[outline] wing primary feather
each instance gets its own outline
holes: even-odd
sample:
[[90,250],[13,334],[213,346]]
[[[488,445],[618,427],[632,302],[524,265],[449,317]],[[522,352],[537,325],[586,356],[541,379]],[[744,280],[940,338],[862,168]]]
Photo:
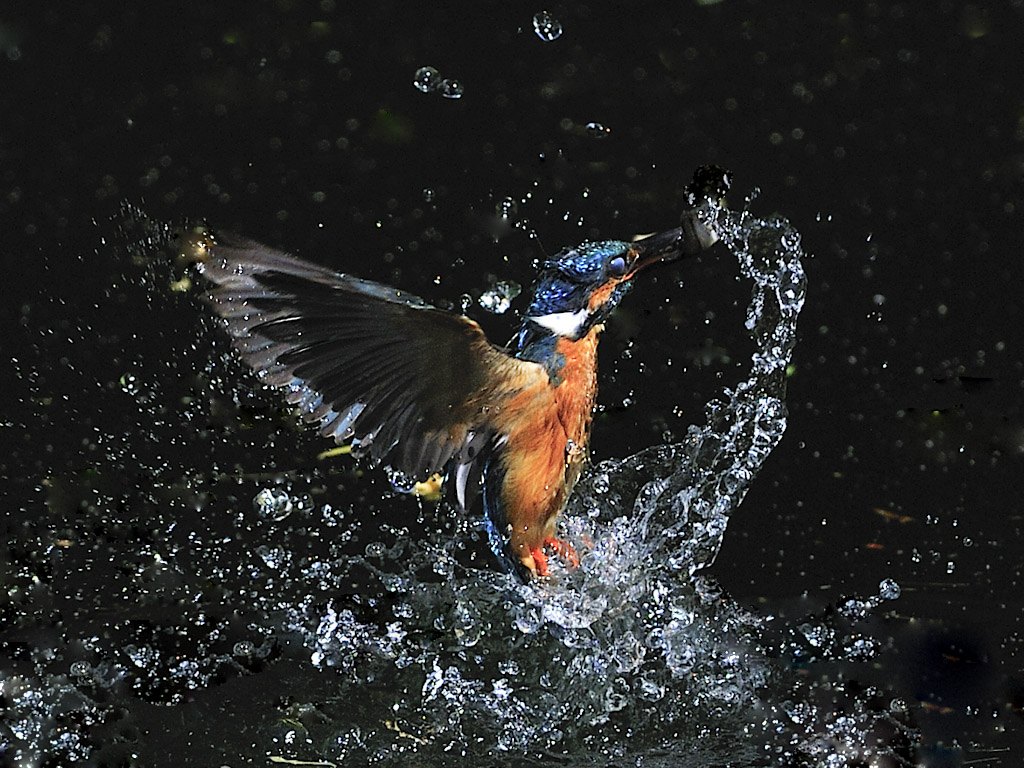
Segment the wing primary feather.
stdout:
[[487,415],[503,398],[547,374],[535,363],[516,359],[489,343],[477,324],[468,318],[434,308],[421,299],[394,288],[343,274],[252,241],[228,235],[218,237],[202,273],[213,284],[207,301],[222,318],[240,356],[266,384],[280,387],[308,422],[317,423],[319,433],[340,443],[351,439],[354,453],[389,462],[398,471],[420,478],[441,469],[458,453],[455,475],[459,503],[471,504],[494,432]]

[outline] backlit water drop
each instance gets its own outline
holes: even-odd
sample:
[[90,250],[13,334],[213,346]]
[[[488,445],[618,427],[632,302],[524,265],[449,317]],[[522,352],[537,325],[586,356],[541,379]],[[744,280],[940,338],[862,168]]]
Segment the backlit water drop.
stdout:
[[438,88],[441,81],[439,73],[436,68],[429,66],[423,66],[416,70],[413,80],[413,85],[419,90],[425,93],[428,93]]
[[547,11],[540,11],[533,16],[533,26],[538,37],[546,42],[550,42],[555,40],[561,36],[563,29],[561,22]]
[[491,288],[481,294],[478,303],[484,309],[495,314],[503,314],[509,310],[512,302],[521,292],[521,286],[515,282],[507,281],[495,281]]
[[461,82],[455,79],[447,78],[441,81],[438,87],[438,91],[444,98],[453,99],[458,99],[462,97],[464,93],[464,87]]

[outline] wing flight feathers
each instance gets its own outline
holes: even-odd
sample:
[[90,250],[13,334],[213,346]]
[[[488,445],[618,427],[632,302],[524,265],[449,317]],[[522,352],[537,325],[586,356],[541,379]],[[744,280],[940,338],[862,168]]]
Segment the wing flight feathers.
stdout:
[[[457,452],[460,478],[477,477],[482,436],[494,437],[487,412],[502,399],[536,383],[548,375],[535,363],[519,360],[489,343],[479,326],[469,318],[439,310],[415,296],[381,284],[338,273],[252,241],[220,237],[202,271],[214,285],[207,298],[214,310],[222,317],[241,357],[269,384],[285,388],[288,401],[297,406],[306,422],[318,423],[320,433],[341,443],[352,440],[355,454],[386,461],[405,474],[420,478],[441,470]],[[459,488],[460,503],[475,493],[473,489]]]

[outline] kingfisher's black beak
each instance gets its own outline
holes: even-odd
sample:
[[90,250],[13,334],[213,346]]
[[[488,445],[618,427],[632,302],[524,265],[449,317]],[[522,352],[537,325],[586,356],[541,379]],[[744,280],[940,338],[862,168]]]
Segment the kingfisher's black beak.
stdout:
[[660,262],[669,262],[697,255],[718,241],[718,236],[701,219],[696,209],[683,213],[679,227],[665,232],[654,234],[632,244],[638,255],[634,272],[648,265]]

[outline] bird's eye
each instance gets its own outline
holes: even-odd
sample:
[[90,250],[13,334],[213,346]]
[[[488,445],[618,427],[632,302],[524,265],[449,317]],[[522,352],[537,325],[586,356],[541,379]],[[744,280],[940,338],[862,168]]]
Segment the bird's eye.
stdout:
[[620,256],[611,260],[608,264],[608,273],[614,276],[623,276],[626,272],[627,264],[625,258]]

